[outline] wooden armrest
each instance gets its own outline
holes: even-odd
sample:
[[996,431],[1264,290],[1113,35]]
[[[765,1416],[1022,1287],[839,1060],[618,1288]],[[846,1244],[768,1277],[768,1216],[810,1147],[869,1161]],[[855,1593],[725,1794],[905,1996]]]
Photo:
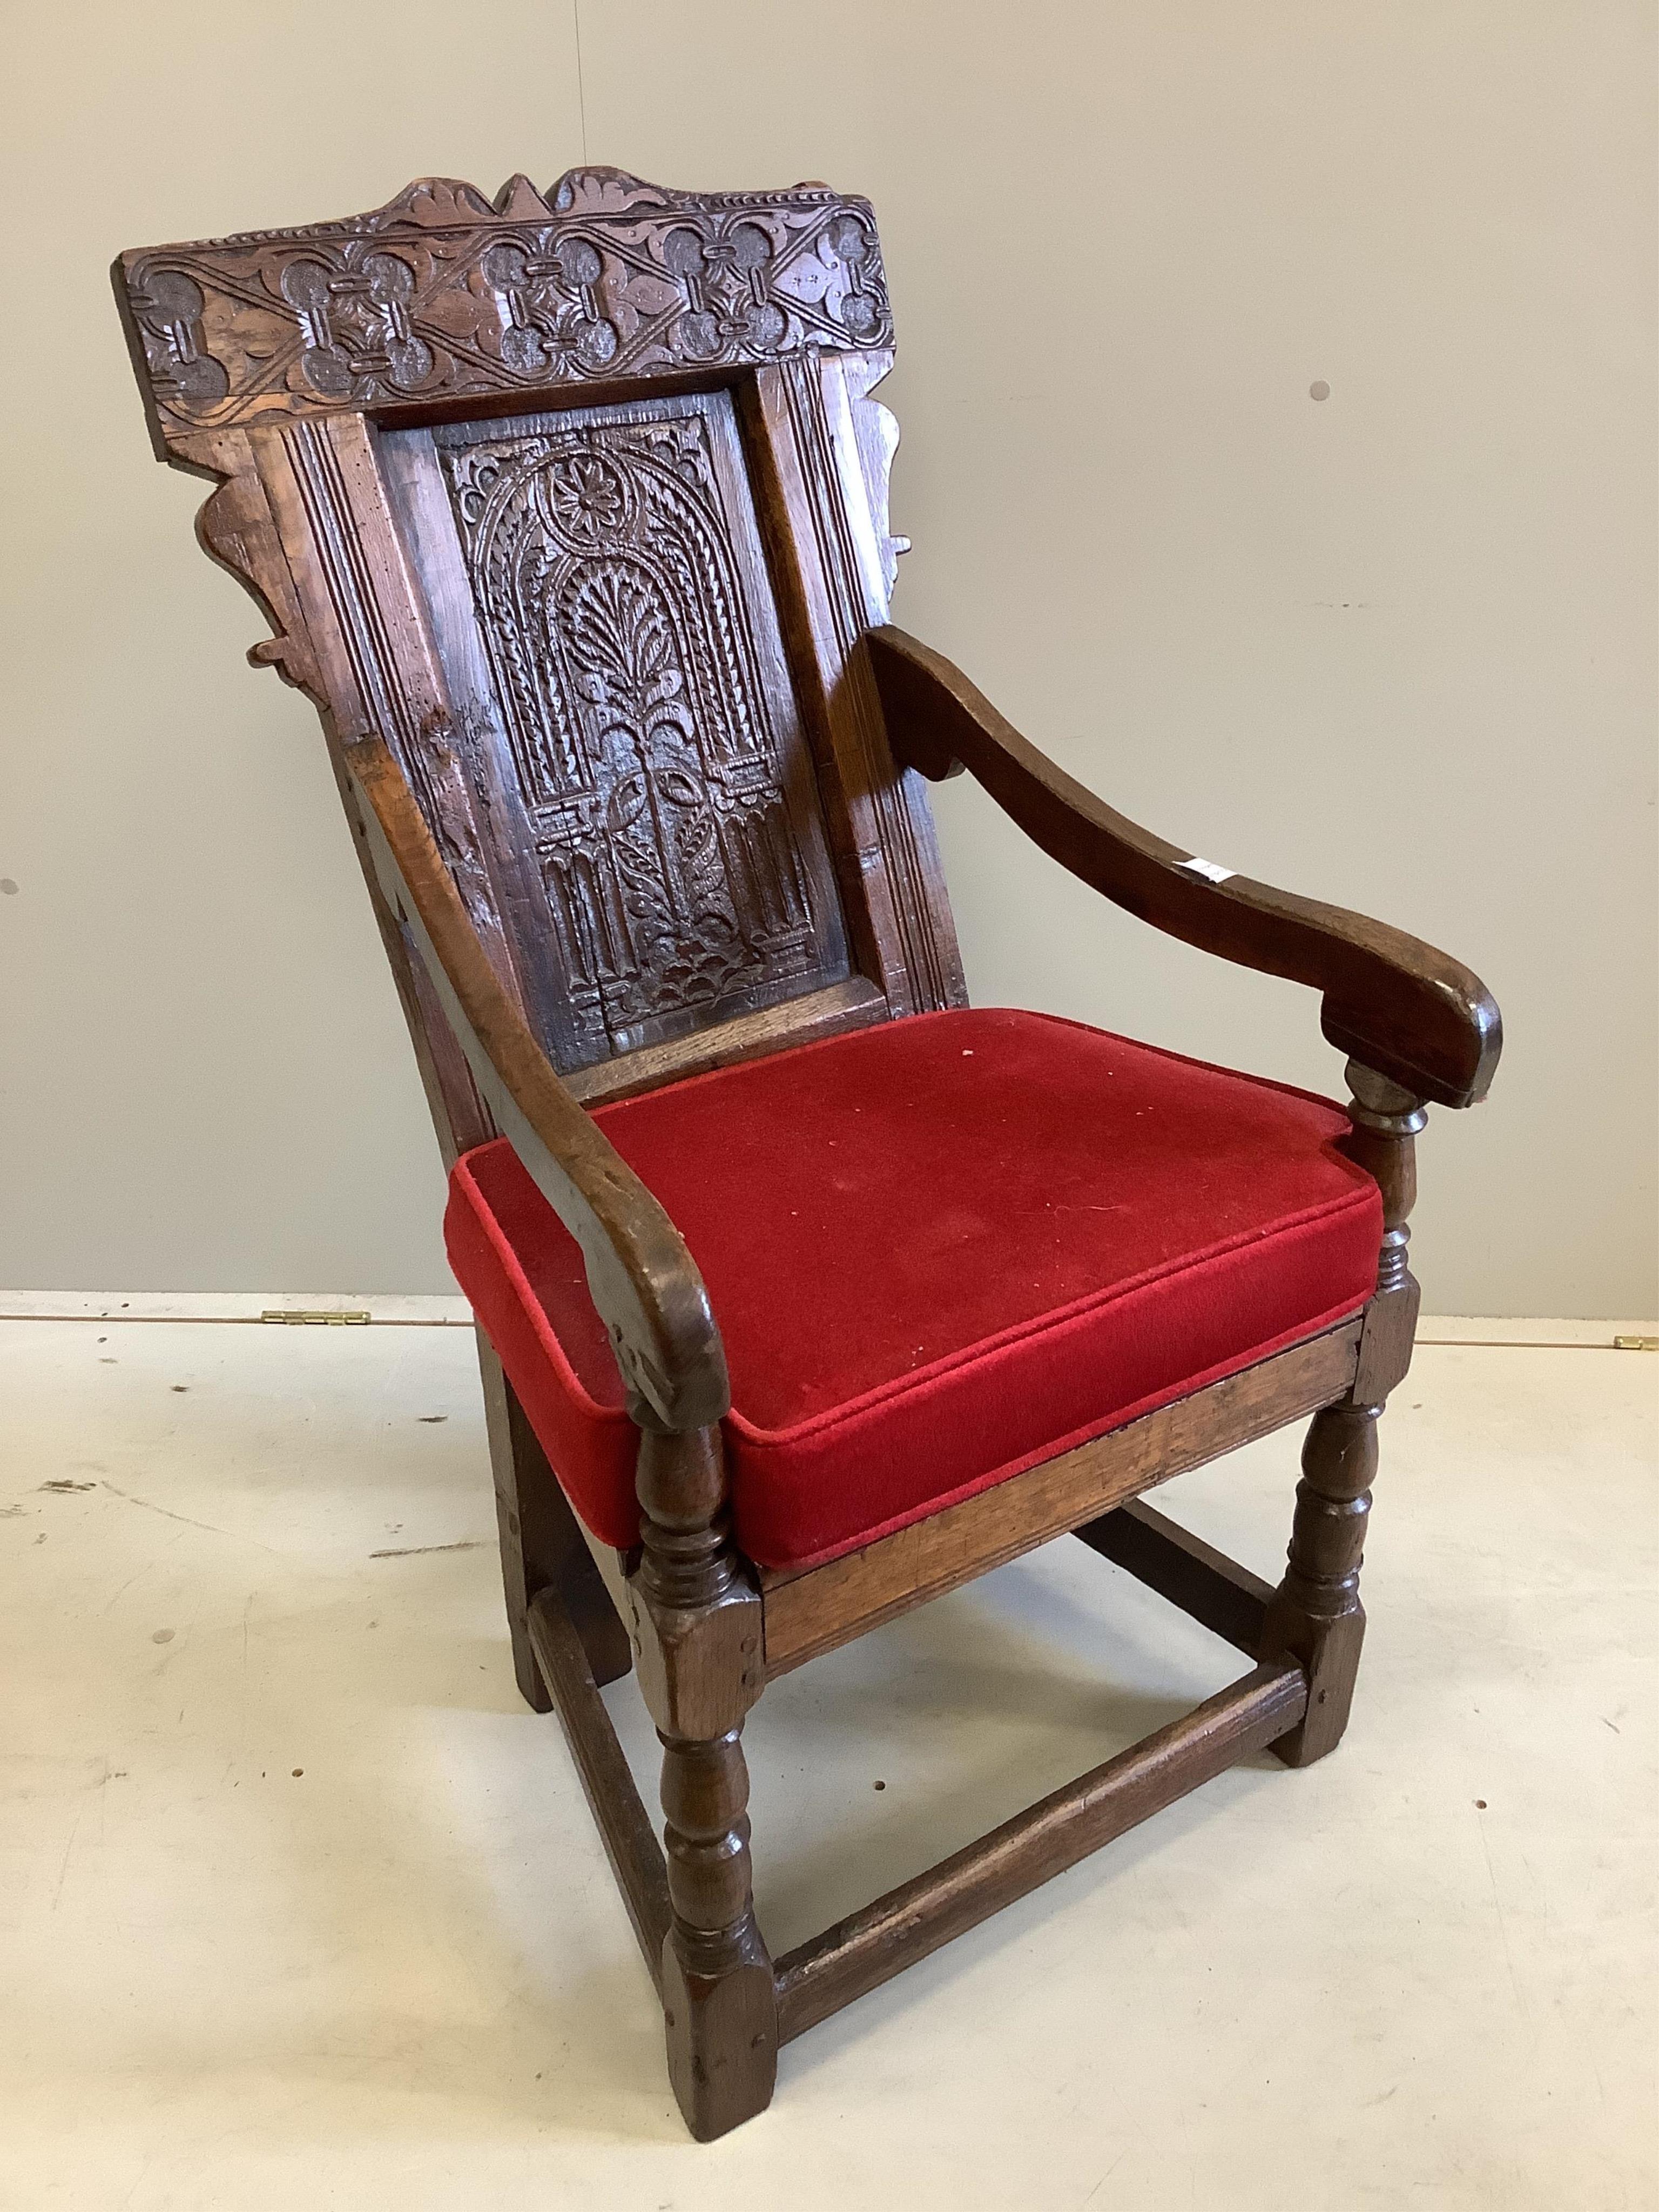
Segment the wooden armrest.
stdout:
[[895,758],[936,781],[965,767],[1024,832],[1071,872],[1156,927],[1234,963],[1320,989],[1322,1031],[1333,1044],[1420,1097],[1459,1108],[1485,1097],[1502,1050],[1499,1008],[1474,973],[1422,941],[1376,921],[1231,873],[1215,881],[1193,857],[1117,814],[1030,744],[951,662],[892,625],[872,629],[866,641]]
[[412,793],[384,742],[369,737],[344,749],[378,879],[395,912],[409,928],[482,1095],[526,1169],[582,1249],[590,1292],[605,1325],[631,1400],[644,1399],[665,1428],[679,1431],[717,1423],[730,1405],[724,1349],[700,1271],[666,1212],[561,1081],[490,963]]

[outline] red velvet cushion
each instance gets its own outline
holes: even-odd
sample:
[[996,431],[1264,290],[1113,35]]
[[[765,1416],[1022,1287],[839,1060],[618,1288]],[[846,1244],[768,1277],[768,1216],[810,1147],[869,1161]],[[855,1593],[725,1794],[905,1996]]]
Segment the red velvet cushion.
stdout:
[[[988,1009],[916,1017],[711,1073],[596,1112],[595,1120],[675,1219],[703,1272],[727,1351],[733,1401],[726,1425],[736,1536],[750,1558],[775,1567],[816,1562],[918,1518],[1319,1330],[1360,1307],[1373,1289],[1382,1224],[1376,1186],[1332,1147],[1349,1125],[1330,1103],[1046,1016]],[[575,1247],[504,1140],[471,1151],[455,1167],[445,1226],[450,1259],[572,1501],[596,1536],[619,1547],[637,1540],[633,1429]]]

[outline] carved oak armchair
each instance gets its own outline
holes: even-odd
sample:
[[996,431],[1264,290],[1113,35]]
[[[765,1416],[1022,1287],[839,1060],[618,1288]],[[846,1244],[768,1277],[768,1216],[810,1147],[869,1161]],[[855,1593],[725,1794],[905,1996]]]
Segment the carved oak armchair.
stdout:
[[[276,634],[254,649],[318,705],[451,1176],[447,1243],[477,1318],[513,1652],[523,1695],[559,1712],[664,2008],[672,2082],[694,2134],[714,2137],[769,2103],[778,2045],[1237,1759],[1265,1746],[1297,1766],[1331,1751],[1346,1725],[1364,1624],[1357,1588],[1380,1410],[1410,1359],[1418,1294],[1406,1262],[1414,1140],[1428,1102],[1464,1108],[1486,1093],[1499,1053],[1498,1010],[1474,975],[1412,937],[1211,866],[1116,816],[1028,744],[949,663],[889,624],[890,416],[868,396],[891,362],[890,313],[871,207],[825,189],[693,196],[587,168],[542,194],[519,176],[491,204],[467,185],[428,179],[362,218],[125,254],[114,275],[159,456],[217,483],[199,523],[204,547],[256,593]],[[1231,1688],[786,1956],[772,1960],[752,1911],[743,1723],[769,1681],[910,1607],[1069,1531],[1234,1644],[1249,1664]],[[968,1006],[923,785],[965,768],[1052,857],[1115,902],[1196,946],[1317,990],[1324,1036],[1349,1056],[1347,1108],[1069,1023]],[[1273,1589],[1138,1500],[1175,1474],[1310,1413],[1287,1568]],[[634,1668],[662,1741],[663,1843],[640,1802],[596,1687]]]

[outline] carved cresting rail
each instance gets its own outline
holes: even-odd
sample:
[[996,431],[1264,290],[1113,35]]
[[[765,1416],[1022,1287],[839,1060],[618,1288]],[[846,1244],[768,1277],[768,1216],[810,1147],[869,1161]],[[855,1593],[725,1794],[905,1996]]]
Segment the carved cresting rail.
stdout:
[[161,447],[268,416],[392,407],[400,401],[498,399],[579,380],[600,382],[774,362],[814,347],[865,352],[890,346],[892,324],[870,204],[811,184],[780,193],[685,193],[664,190],[611,169],[571,172],[545,198],[521,174],[505,185],[495,205],[469,185],[428,179],[373,214],[340,222],[135,252],[121,257],[119,291],[149,366],[153,429]]

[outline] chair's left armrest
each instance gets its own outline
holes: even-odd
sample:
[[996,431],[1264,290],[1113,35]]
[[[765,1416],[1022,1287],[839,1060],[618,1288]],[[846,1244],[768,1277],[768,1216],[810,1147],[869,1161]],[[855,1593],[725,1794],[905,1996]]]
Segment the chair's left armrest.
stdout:
[[1473,972],[1421,940],[1362,915],[1285,892],[1200,860],[1117,814],[1027,742],[951,662],[892,625],[872,630],[866,641],[895,758],[934,781],[966,768],[1033,841],[1079,878],[1163,931],[1236,963],[1305,984],[1322,992],[1321,1027],[1329,1042],[1417,1097],[1458,1108],[1485,1097],[1502,1050],[1498,1006]]
[[484,1101],[529,1175],[581,1249],[590,1292],[611,1341],[636,1422],[646,1414],[670,1431],[698,1430],[720,1421],[730,1405],[724,1349],[702,1274],[670,1217],[562,1083],[491,963],[403,774],[383,741],[372,736],[346,746],[344,754],[376,877],[393,914],[408,931]]

